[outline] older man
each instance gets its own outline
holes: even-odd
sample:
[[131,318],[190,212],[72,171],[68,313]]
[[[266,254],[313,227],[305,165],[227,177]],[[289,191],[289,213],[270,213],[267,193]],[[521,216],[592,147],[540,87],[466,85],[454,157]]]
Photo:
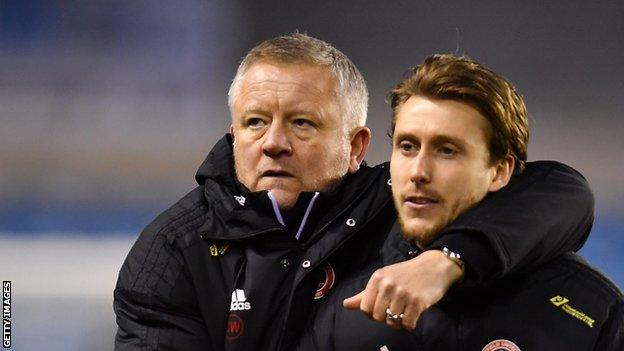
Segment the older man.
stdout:
[[[199,186],[153,221],[140,235],[121,269],[113,303],[119,327],[116,337],[117,350],[160,349],[195,350],[289,350],[297,339],[311,312],[322,302],[332,286],[378,258],[380,249],[397,219],[392,205],[387,163],[371,168],[362,163],[370,140],[370,131],[365,126],[368,90],[360,73],[347,57],[327,43],[300,33],[268,40],[253,48],[241,63],[229,91],[232,131],[217,143],[196,175]],[[413,299],[427,305],[434,304],[454,282],[464,276],[464,284],[478,284],[521,267],[526,267],[581,246],[592,220],[592,198],[583,178],[560,165],[535,166],[518,180],[523,186],[512,199],[494,196],[488,205],[474,211],[474,220],[446,229],[429,251],[410,261],[396,277],[396,283],[414,292]],[[444,246],[465,255],[466,273],[442,253]],[[503,208],[515,209],[516,216],[505,221],[497,220]],[[532,216],[557,202],[548,220]],[[527,244],[522,250],[512,249],[519,240]],[[401,299],[388,292],[387,299]]]
[[[398,270],[412,256],[422,254],[450,223],[470,216],[469,209],[477,207],[497,192],[514,192],[519,183],[510,182],[513,172],[522,172],[527,155],[528,127],[526,110],[522,99],[505,79],[483,66],[467,58],[448,55],[437,55],[428,58],[392,90],[393,124],[393,149],[391,161],[392,192],[403,236],[392,234],[385,248],[384,264],[394,263],[372,273],[374,265],[352,280],[338,286],[318,312],[300,345],[299,349],[342,350],[507,350],[624,350],[624,299],[616,286],[573,253],[566,254],[532,271],[525,271],[477,288],[452,290],[439,304],[422,313],[415,331],[393,329],[365,318],[358,312],[346,311],[340,307],[341,299],[363,288],[364,292],[343,302],[348,308],[361,309],[375,319],[396,327],[414,327],[416,310],[404,299],[388,299],[388,290],[400,290],[398,296],[412,293],[385,280],[388,271]],[[463,264],[455,253],[445,250],[450,260]],[[379,306],[383,311],[381,317],[375,312]]]

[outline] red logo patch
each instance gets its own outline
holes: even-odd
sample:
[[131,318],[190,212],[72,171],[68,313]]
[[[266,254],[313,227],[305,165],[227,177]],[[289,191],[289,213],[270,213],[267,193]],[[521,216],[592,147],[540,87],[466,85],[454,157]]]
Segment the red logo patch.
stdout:
[[335,273],[332,267],[329,263],[326,263],[324,267],[325,279],[324,281],[319,283],[319,286],[315,293],[314,299],[319,299],[326,295],[332,288],[335,281]]
[[227,323],[226,336],[226,340],[235,340],[242,335],[244,328],[244,323],[242,319],[237,315],[233,313],[230,313]]
[[508,340],[503,339],[499,339],[491,342],[486,345],[482,350],[483,351],[521,351],[519,347],[514,343]]

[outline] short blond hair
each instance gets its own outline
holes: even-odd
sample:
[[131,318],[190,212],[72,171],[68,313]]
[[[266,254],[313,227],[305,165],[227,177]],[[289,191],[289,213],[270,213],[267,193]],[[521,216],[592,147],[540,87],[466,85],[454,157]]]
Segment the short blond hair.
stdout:
[[368,103],[368,92],[365,80],[360,72],[348,57],[327,42],[314,38],[302,33],[293,33],[293,34],[277,37],[263,42],[249,51],[240,64],[228,92],[228,104],[231,111],[239,90],[240,83],[245,73],[257,62],[264,61],[283,63],[303,63],[325,67],[329,69],[337,80],[337,93],[341,101],[344,125],[349,130],[355,127],[364,126],[366,122]]

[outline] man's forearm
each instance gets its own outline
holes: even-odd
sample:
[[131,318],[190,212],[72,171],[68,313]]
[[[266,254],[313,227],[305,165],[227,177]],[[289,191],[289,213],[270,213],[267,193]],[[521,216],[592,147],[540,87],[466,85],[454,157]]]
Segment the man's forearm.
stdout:
[[526,171],[516,176],[509,185],[500,191],[491,194],[477,206],[469,211],[443,230],[441,235],[428,247],[433,248],[448,247],[461,253],[467,267],[465,284],[478,284],[489,279],[495,279],[515,271],[531,269],[562,253],[577,250],[584,244],[593,222],[593,195],[587,183],[580,173],[565,165],[552,161],[528,162]]

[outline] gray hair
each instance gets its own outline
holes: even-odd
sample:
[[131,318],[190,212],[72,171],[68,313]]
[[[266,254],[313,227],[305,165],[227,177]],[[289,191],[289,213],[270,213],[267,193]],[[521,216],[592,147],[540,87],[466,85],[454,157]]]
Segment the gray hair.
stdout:
[[240,64],[228,92],[228,104],[231,112],[243,76],[253,64],[263,60],[284,63],[306,63],[326,67],[330,70],[337,79],[337,92],[342,102],[342,111],[345,115],[343,120],[346,131],[359,126],[364,126],[366,122],[368,103],[368,92],[365,80],[357,68],[348,57],[328,43],[301,33],[293,33],[293,34],[277,37],[263,42],[251,49]]

